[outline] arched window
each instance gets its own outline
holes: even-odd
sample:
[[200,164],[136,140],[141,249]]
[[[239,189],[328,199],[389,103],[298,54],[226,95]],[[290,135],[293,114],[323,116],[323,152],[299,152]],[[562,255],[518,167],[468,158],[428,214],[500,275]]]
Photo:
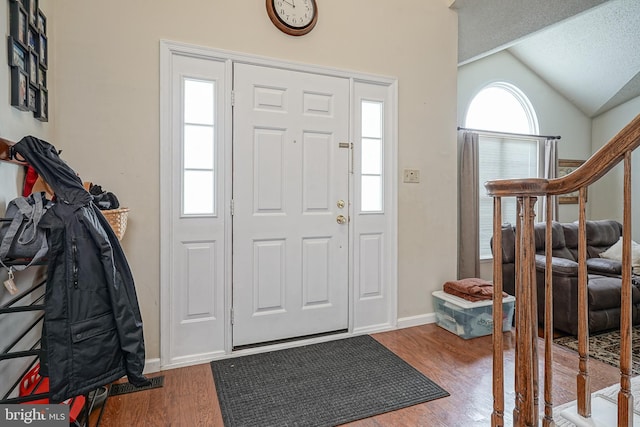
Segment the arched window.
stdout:
[[[500,82],[491,84],[485,87],[474,97],[469,106],[465,121],[465,127],[484,130],[493,132],[479,132],[478,157],[479,183],[480,187],[479,196],[480,217],[479,221],[480,259],[491,258],[490,240],[493,230],[493,199],[486,194],[484,183],[489,180],[540,177],[542,173],[542,168],[540,139],[531,137],[508,135],[509,133],[524,134],[538,134],[538,126],[536,114],[526,95],[516,87],[507,83]],[[502,202],[502,221],[514,224],[516,219],[516,198],[504,198]]]
[[468,109],[465,121],[465,127],[501,132],[532,134],[538,134],[538,124],[535,112],[530,102],[524,93],[516,87],[508,83],[498,82],[484,87],[472,100]]

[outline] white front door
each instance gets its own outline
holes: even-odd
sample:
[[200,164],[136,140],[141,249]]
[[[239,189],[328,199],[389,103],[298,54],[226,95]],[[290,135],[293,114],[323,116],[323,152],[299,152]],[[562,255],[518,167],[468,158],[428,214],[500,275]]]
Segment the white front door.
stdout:
[[236,63],[234,67],[233,184],[233,347],[348,329],[349,143],[349,79],[264,66]]

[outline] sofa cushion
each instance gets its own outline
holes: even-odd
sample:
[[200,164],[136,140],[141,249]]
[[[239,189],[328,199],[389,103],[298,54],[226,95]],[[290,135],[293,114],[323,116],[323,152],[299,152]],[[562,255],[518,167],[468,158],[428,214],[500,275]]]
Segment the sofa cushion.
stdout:
[[578,227],[577,223],[563,223],[562,228],[564,233],[565,241],[565,245],[567,249],[572,255],[571,260],[572,258],[575,262],[578,258]]
[[[552,224],[552,256],[557,257],[575,260],[572,253],[566,248],[565,237],[562,224],[554,221]],[[534,232],[536,253],[541,254],[545,254],[546,226],[546,222],[541,222],[534,225]]]
[[601,253],[616,243],[619,239],[622,233],[622,226],[618,221],[612,220],[586,221],[585,227],[586,229],[587,247],[588,257],[597,257]]
[[[502,263],[504,264],[515,263],[515,231],[513,226],[509,223],[503,223],[501,227],[501,231],[502,237],[501,241],[502,247]],[[490,246],[493,254],[493,237],[491,237],[490,242]]]
[[[552,269],[553,275],[562,276],[577,276],[578,272],[578,263],[570,259],[559,257],[552,257]],[[535,260],[536,270],[540,271],[544,271],[546,268],[546,259],[545,255],[541,254],[535,254]]]
[[616,260],[611,259],[599,258],[589,258],[586,260],[586,264],[588,272],[593,273],[607,275],[621,275],[621,262]]
[[[546,222],[539,222],[534,224],[534,231],[535,243],[536,251],[545,250],[546,230]],[[552,224],[552,249],[555,249],[565,247],[565,241],[564,234],[562,230],[562,226],[560,223],[553,221]]]
[[[589,275],[588,284],[589,311],[601,310],[611,308],[620,307],[621,299],[621,278],[593,275]],[[631,286],[632,290],[632,301],[634,305],[640,303],[640,290],[635,286]]]

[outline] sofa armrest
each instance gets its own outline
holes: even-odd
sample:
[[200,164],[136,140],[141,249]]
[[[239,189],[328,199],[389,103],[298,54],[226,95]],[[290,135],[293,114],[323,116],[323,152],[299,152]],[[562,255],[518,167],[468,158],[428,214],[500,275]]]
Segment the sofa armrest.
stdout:
[[616,260],[603,258],[597,258],[588,258],[586,261],[587,269],[589,273],[601,274],[608,275],[614,275],[618,276],[622,274],[622,269],[621,262]]
[[[552,269],[554,275],[571,276],[578,276],[578,263],[574,261],[565,258],[557,257],[552,257]],[[545,255],[540,254],[536,254],[535,257],[536,270],[541,271],[545,271],[546,267],[546,259]]]

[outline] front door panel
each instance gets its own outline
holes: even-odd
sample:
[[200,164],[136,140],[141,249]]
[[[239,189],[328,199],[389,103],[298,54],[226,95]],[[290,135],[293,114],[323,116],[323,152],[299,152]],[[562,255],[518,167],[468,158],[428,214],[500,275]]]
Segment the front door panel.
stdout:
[[346,329],[348,325],[348,229],[349,149],[339,146],[348,139],[349,113],[349,79],[253,65],[234,64],[234,125],[233,308],[233,345],[238,346]]

